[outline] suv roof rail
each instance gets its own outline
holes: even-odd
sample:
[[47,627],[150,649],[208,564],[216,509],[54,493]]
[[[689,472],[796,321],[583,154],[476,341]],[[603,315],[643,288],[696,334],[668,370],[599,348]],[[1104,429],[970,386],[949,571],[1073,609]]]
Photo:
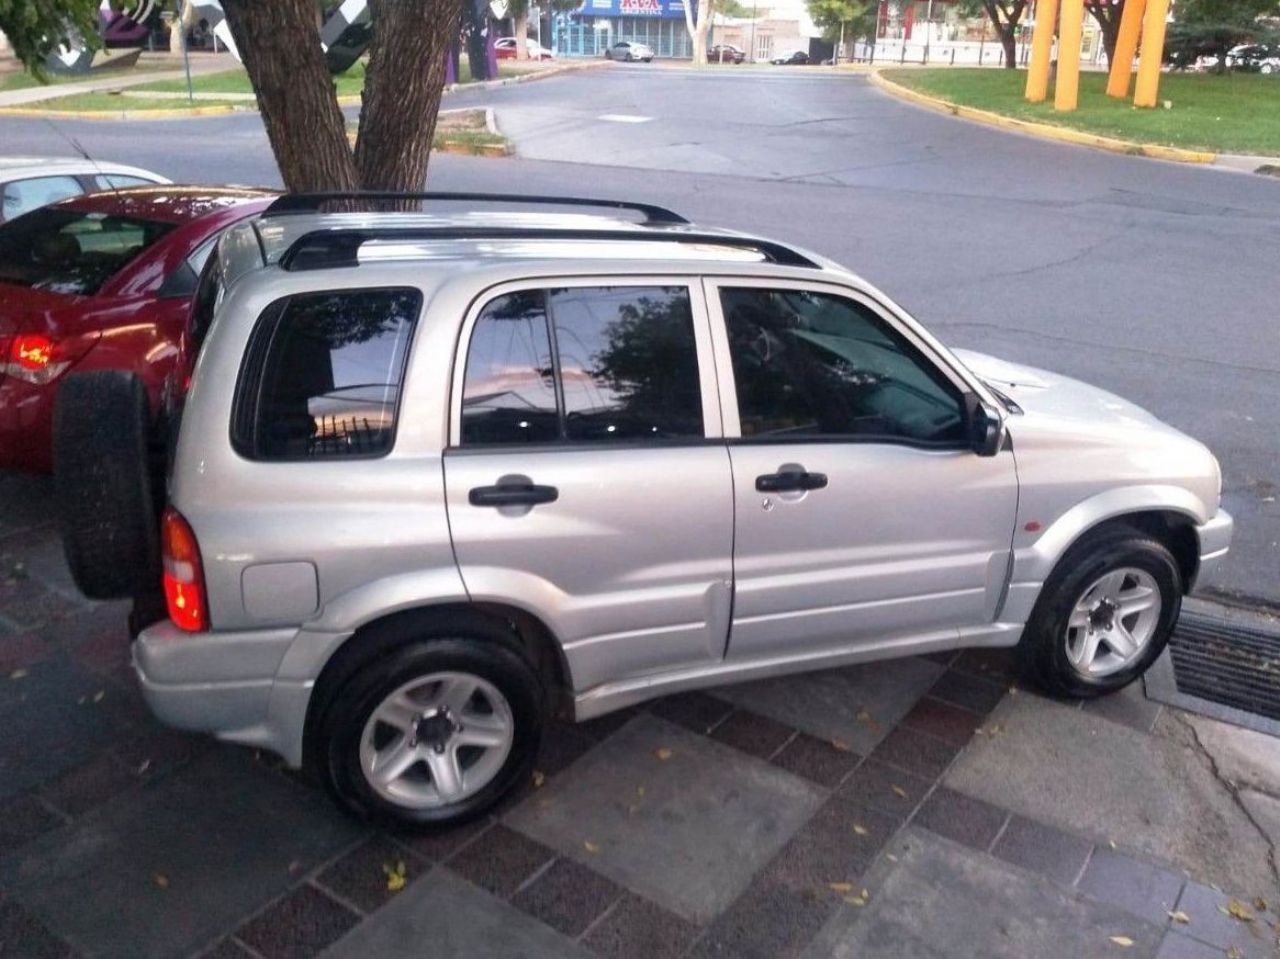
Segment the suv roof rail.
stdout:
[[317,230],[304,234],[291,244],[279,260],[280,268],[292,272],[357,265],[361,244],[375,240],[522,240],[577,240],[659,242],[689,244],[704,244],[758,252],[771,262],[780,265],[819,269],[820,265],[798,251],[778,242],[739,235],[678,231],[629,231],[598,229],[499,227],[415,227],[397,228],[390,226],[383,228],[338,228]]
[[675,212],[660,206],[639,202],[566,196],[526,195],[479,192],[458,192],[342,191],[325,192],[287,193],[274,200],[259,216],[266,217],[308,212],[318,212],[324,204],[337,201],[350,200],[388,201],[405,200],[499,203],[595,207],[630,211],[643,214],[647,225],[687,225],[689,221]]

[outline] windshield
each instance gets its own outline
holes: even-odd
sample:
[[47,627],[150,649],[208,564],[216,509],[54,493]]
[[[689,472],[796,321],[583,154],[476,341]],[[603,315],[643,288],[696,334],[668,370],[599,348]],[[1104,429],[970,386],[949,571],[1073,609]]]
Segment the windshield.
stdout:
[[65,208],[42,208],[22,216],[0,227],[0,282],[71,295],[92,295],[134,258],[175,227],[171,223]]

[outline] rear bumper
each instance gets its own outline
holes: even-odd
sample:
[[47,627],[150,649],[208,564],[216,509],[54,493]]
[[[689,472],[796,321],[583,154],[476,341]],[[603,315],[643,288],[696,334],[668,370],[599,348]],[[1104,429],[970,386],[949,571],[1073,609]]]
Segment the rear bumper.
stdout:
[[45,472],[51,470],[51,433],[54,390],[48,387],[31,384],[12,376],[4,376],[0,381],[0,467]]
[[180,729],[210,733],[222,739],[269,749],[297,766],[301,758],[301,728],[295,723],[282,723],[273,717],[273,696],[288,691],[279,689],[276,677],[283,658],[297,636],[296,628],[230,633],[186,633],[166,620],[145,629],[132,646],[133,662],[145,700],[154,715],[164,723]]
[[[1200,553],[1196,581],[1201,582],[1205,576],[1215,573],[1228,553],[1234,529],[1234,521],[1229,513],[1220,508],[1216,514],[1204,524],[1196,527]],[[1188,584],[1189,589],[1196,584]]]

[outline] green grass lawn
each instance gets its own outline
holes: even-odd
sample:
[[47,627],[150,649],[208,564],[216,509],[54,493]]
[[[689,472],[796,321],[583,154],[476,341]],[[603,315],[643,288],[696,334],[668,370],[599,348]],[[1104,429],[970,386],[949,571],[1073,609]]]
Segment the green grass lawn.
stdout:
[[[253,90],[246,72],[240,69],[226,71],[193,77],[192,88],[196,93],[223,93],[252,94]],[[366,65],[361,60],[344,73],[334,77],[339,96],[359,94],[363,88]],[[180,78],[154,82],[131,88],[136,91],[187,92],[186,79]],[[471,81],[467,58],[462,57],[460,67],[460,82],[466,83]],[[520,72],[504,62],[499,64],[499,74],[503,77]]]
[[1171,104],[1171,108],[1136,109],[1130,101],[1113,100],[1105,95],[1106,73],[1081,73],[1078,111],[1060,114],[1052,108],[1052,90],[1046,103],[1032,104],[1023,99],[1027,72],[998,69],[931,68],[886,70],[884,76],[905,86],[942,99],[1019,118],[1067,126],[1084,131],[1147,143],[1223,152],[1280,156],[1280,77],[1255,74],[1163,74],[1158,98]]
[[[44,100],[28,105],[34,109],[57,111],[139,111],[162,110],[183,110],[193,106],[197,108],[226,105],[230,101],[198,100],[193,104],[184,99],[152,99],[106,93],[87,93]],[[229,104],[240,107],[253,106],[241,102]]]
[[[104,69],[85,74],[64,74],[48,73],[46,77],[47,85],[53,86],[70,83],[86,82],[91,80],[108,78],[112,79],[150,72],[164,67],[145,66],[141,67],[136,65],[132,67],[113,69]],[[0,73],[0,92],[4,92],[42,86],[42,82],[24,70],[19,69]]]

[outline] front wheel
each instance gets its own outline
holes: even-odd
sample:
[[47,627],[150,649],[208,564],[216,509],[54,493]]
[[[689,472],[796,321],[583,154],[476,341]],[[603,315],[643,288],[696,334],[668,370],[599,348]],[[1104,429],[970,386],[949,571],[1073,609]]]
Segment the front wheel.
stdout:
[[1026,628],[1022,646],[1032,677],[1052,693],[1074,698],[1093,698],[1118,690],[1140,676],[1163,651],[1179,615],[1183,585],[1179,564],[1166,546],[1136,530],[1119,529],[1086,538],[1069,549],[1045,585]]
[[484,813],[528,773],[536,755],[543,723],[543,692],[536,673],[521,652],[495,637],[477,636],[415,640],[371,661],[334,695],[320,726],[320,753],[325,780],[338,801],[357,816],[384,824],[418,830],[455,825]]

